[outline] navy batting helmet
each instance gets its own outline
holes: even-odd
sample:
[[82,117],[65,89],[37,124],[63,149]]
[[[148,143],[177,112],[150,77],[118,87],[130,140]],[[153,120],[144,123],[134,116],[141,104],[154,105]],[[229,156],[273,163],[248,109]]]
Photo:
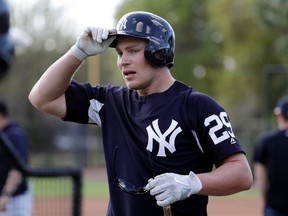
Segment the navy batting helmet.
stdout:
[[9,33],[10,23],[9,17],[10,13],[9,9],[8,4],[5,0],[0,0],[0,24],[1,22],[0,29],[0,79],[2,79],[6,74],[13,61],[14,57],[14,44]]
[[281,113],[284,117],[285,118],[287,118],[288,120],[288,96],[285,96],[278,100],[276,108],[274,109],[274,113],[278,115],[279,114]]
[[[174,63],[175,39],[174,31],[170,24],[164,19],[154,14],[148,12],[138,11],[126,14],[119,21],[116,28],[117,31],[116,36],[129,36],[138,38],[147,39],[148,43],[144,51],[145,59],[152,65],[156,67],[161,67],[168,66],[170,69]],[[111,44],[110,47],[116,47],[117,37]]]

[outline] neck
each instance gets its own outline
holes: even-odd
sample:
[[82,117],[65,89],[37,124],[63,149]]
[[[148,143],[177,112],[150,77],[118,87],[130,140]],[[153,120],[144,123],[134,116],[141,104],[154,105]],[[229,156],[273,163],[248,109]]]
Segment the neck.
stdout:
[[288,121],[287,120],[283,122],[282,129],[287,130],[288,130]]
[[285,117],[281,115],[283,114],[278,114],[277,117],[278,129],[283,130],[287,130],[288,128],[288,120],[287,118],[283,118]]
[[149,86],[144,89],[142,89],[138,90],[138,94],[141,96],[145,96],[150,95],[155,93],[159,93],[164,92],[170,88],[173,84],[175,81],[175,80],[172,76],[169,69],[166,67],[164,68],[162,68],[158,71],[156,71],[156,75],[157,74],[151,82]]
[[10,121],[6,118],[0,117],[0,127],[1,131],[8,123]]

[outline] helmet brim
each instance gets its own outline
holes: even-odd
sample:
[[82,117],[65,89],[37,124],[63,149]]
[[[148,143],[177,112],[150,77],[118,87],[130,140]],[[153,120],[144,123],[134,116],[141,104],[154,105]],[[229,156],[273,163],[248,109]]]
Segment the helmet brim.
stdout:
[[118,32],[120,33],[116,32],[118,33],[113,33],[109,34],[109,37],[116,36],[116,37],[109,46],[109,47],[114,48],[116,48],[118,38],[121,36],[125,36],[135,38],[144,39],[148,41],[149,41],[149,38],[145,37],[142,37],[144,36],[140,34],[138,35],[134,33],[135,34],[131,34],[126,32]]

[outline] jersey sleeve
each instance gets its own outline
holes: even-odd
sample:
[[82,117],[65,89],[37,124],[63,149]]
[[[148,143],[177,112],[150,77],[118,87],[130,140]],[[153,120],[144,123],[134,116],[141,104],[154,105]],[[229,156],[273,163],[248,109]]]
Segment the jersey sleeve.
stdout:
[[266,147],[268,142],[268,138],[267,138],[268,136],[263,135],[258,141],[254,150],[253,159],[254,162],[257,162],[265,165],[267,162],[267,156],[266,151],[267,153]]
[[67,110],[66,115],[63,120],[66,121],[70,121],[80,123],[88,123],[88,111],[87,113],[89,106],[89,98],[91,97],[87,92],[87,90],[91,87],[87,84],[80,84],[75,81],[72,81],[69,87],[65,93],[65,97]]
[[19,154],[20,157],[25,161],[22,161],[28,163],[28,142],[25,134],[22,128],[18,125],[14,123],[13,123],[5,133],[7,134],[7,138],[8,137],[15,148],[15,149]]
[[208,96],[202,93],[194,92],[190,97],[189,102],[190,116],[192,124],[193,129],[197,135],[199,140],[199,144],[203,150],[204,154],[208,154],[213,159],[213,163],[217,166],[225,159],[230,156],[237,153],[245,153],[240,144],[236,138],[234,133],[232,127],[230,120],[226,112],[215,100]]
[[107,86],[97,86],[93,87],[88,83],[77,83],[76,81],[72,81],[69,87],[65,93],[65,97],[67,109],[66,115],[63,120],[65,121],[69,121],[86,124],[88,123],[95,124],[101,124],[101,122],[99,114],[105,100],[105,96],[108,88]]

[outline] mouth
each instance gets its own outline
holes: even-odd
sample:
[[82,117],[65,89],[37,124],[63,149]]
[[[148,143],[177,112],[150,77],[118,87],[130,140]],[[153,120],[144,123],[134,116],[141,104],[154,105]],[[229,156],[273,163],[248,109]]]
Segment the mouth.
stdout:
[[137,73],[134,71],[126,70],[122,72],[124,73],[123,74],[126,79],[129,78],[135,74]]

